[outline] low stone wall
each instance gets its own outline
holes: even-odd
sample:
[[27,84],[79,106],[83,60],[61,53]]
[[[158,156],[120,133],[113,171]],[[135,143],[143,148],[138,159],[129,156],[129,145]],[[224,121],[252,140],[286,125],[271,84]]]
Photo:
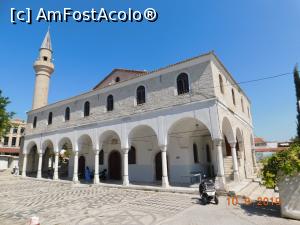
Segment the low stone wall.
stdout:
[[0,170],[11,169],[15,167],[16,165],[18,168],[18,162],[19,158],[15,156],[4,155],[0,155]]
[[298,176],[284,178],[278,185],[279,189],[279,194],[281,201],[281,213],[283,217],[285,217],[300,220],[300,174],[298,174]]

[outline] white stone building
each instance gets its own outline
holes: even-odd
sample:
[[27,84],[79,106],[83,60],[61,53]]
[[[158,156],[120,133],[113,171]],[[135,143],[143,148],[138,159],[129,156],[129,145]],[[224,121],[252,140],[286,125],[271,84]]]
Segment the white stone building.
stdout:
[[49,30],[40,49],[40,55],[34,65],[36,73],[35,93],[34,97],[33,108],[28,114],[25,142],[23,151],[24,157],[22,168],[22,176],[31,175],[42,177],[49,167],[53,168],[53,179],[59,179],[63,176],[61,170],[61,152],[68,152],[69,158],[67,173],[63,174],[77,183],[87,165],[95,174],[94,183],[100,183],[98,172],[107,169],[109,180],[121,180],[125,186],[131,183],[161,183],[163,187],[190,184],[192,175],[201,171],[212,177],[216,177],[220,189],[226,188],[226,183],[252,177],[254,164],[252,158],[253,130],[249,99],[214,53],[212,52],[149,72],[119,69],[115,69],[91,91],[74,97],[51,104],[47,103],[50,77],[55,68],[52,62],[52,51]]

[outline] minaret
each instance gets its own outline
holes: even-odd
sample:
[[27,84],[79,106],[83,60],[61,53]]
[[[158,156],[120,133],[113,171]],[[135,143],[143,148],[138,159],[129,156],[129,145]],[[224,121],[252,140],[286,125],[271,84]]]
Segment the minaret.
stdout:
[[48,104],[48,99],[49,85],[51,74],[53,73],[54,69],[54,65],[52,62],[52,49],[49,28],[39,51],[39,55],[38,59],[34,62],[34,66],[33,66],[36,73],[35,86],[33,100],[33,104],[32,109],[35,109],[40,108]]

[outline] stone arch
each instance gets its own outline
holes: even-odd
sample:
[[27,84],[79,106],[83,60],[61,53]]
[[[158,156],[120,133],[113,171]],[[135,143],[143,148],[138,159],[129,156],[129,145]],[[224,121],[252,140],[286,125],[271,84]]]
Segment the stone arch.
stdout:
[[32,149],[33,146],[37,146],[36,147],[38,146],[36,142],[34,141],[30,141],[27,145],[26,143],[26,147],[24,149],[24,154],[29,154],[31,149]]
[[42,144],[42,155],[43,153],[42,162],[42,167],[41,174],[42,172],[42,177],[47,178],[52,178],[54,173],[54,165],[55,157],[54,144],[50,139],[46,139]]
[[74,146],[71,139],[68,137],[64,137],[59,140],[58,145],[59,160],[58,165],[58,177],[61,179],[71,178],[73,173],[73,163],[74,161],[73,156]]
[[[90,135],[86,134],[84,134],[80,136],[77,141],[78,151],[78,175],[79,179],[83,179],[85,174],[85,171],[88,167],[90,171],[93,171],[94,169],[94,148],[93,141]],[[84,157],[84,160],[81,158]]]
[[[157,132],[153,128],[152,126],[145,124],[139,124],[131,129],[128,135],[128,139],[129,149],[133,146],[136,150],[136,164],[129,164],[129,182],[134,181],[151,182],[155,181],[155,165],[154,161],[155,153],[160,151],[158,140]],[[143,168],[143,176],[141,176],[139,168]]]
[[224,117],[222,121],[222,132],[223,136],[226,136],[227,140],[228,138],[229,143],[234,142],[236,142],[234,131],[231,124],[230,120],[226,117]]
[[[205,147],[207,145],[211,146],[212,140],[212,135],[208,127],[203,122],[198,119],[194,117],[183,117],[174,122],[173,123],[168,130],[168,142],[167,148],[169,164],[169,178],[170,182],[175,183],[188,183],[190,182],[188,178],[189,175],[194,172],[202,172],[208,175],[211,174],[213,177],[216,173],[217,165],[216,154],[212,155],[212,162],[207,162],[207,157]],[[178,165],[185,165],[181,167],[184,169],[178,169]],[[195,153],[194,146],[197,145],[197,149]],[[196,156],[197,160],[194,160]]]
[[[154,128],[150,125],[146,124],[142,124],[134,127],[130,130],[128,134],[129,144],[130,145],[132,144],[132,140],[137,139],[147,138],[151,138],[155,137],[157,140],[158,136],[157,133]],[[140,132],[142,131],[147,131],[145,135],[144,133],[144,137]]]
[[38,169],[39,154],[38,147],[36,143],[37,142],[32,141],[27,145],[26,150],[27,148],[27,160],[26,171],[26,175],[29,176],[36,177]]
[[[122,157],[120,158],[117,156],[121,156],[121,138],[119,134],[116,130],[110,129],[112,130],[107,130],[101,133],[98,138],[99,140],[99,149],[103,150],[103,165],[99,166],[100,170],[106,170],[109,178],[117,178],[119,176],[114,176],[118,173],[122,173]],[[113,168],[112,164],[114,160],[110,157],[114,157],[116,158],[115,165],[113,165],[117,168]]]

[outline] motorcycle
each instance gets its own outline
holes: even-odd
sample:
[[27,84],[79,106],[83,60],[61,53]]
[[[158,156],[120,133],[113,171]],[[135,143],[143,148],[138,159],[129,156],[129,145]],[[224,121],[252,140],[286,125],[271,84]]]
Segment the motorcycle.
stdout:
[[203,179],[201,175],[200,174],[200,178],[199,191],[200,197],[203,204],[205,205],[209,203],[213,200],[215,204],[218,204],[219,202],[218,197],[216,193],[216,190],[214,181],[211,179],[206,179],[206,177],[207,176],[203,175]]

